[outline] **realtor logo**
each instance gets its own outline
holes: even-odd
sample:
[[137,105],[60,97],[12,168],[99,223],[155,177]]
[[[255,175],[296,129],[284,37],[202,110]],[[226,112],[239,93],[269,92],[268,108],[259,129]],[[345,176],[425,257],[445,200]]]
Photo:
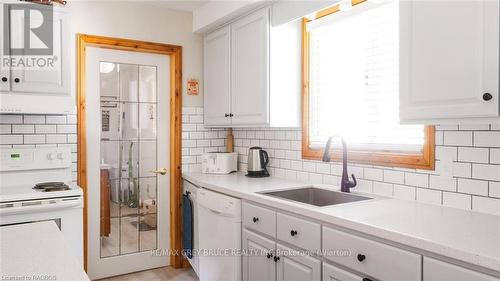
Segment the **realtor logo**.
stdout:
[[4,4],[3,26],[4,56],[53,56],[53,8],[49,6],[43,6],[35,4],[25,4]]

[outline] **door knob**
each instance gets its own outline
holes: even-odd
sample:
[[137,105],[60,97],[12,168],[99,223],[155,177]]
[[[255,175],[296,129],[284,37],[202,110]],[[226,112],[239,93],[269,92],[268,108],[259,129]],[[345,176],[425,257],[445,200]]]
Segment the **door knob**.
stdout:
[[150,172],[157,174],[164,175],[167,173],[167,169],[165,168],[163,168],[159,170],[154,170]]

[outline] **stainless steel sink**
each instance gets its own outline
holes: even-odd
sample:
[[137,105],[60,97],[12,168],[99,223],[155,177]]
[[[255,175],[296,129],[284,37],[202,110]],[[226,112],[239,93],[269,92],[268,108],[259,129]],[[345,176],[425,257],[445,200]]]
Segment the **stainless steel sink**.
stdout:
[[341,204],[373,199],[373,198],[330,190],[320,188],[310,187],[306,187],[304,188],[293,189],[276,191],[260,192],[262,194],[279,198],[308,204],[318,206],[327,206]]

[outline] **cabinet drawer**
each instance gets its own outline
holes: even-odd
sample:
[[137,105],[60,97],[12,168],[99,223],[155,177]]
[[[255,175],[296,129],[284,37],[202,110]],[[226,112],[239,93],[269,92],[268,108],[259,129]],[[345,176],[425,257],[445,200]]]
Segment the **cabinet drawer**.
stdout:
[[[413,253],[409,252],[387,245],[356,236],[327,227],[323,227],[323,251],[326,258],[337,263],[382,280],[421,280],[421,256]],[[347,250],[351,251],[350,256],[339,255],[335,255],[335,250]]]
[[276,212],[271,210],[244,202],[243,205],[243,217],[242,215],[243,225],[247,228],[252,229],[271,236],[276,238]]
[[277,237],[278,239],[289,243],[295,246],[305,249],[315,251],[319,251],[321,247],[321,228],[320,224],[308,221],[302,219],[279,213],[277,215]]
[[423,266],[423,280],[428,281],[455,280],[453,281],[467,281],[471,280],[478,281],[500,281],[500,279],[487,275],[464,268],[427,257],[424,257]]

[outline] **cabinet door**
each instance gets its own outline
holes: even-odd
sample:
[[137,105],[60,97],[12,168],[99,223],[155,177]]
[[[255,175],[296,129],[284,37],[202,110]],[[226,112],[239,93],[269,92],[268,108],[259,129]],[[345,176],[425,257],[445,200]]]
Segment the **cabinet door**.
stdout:
[[266,8],[248,16],[234,23],[231,27],[232,53],[231,103],[232,125],[267,125],[269,122],[269,51],[270,47],[269,42],[269,9]]
[[476,1],[412,1],[400,1],[400,116],[402,122],[414,122],[420,120],[453,119],[477,117],[494,117],[499,116],[499,1],[480,0]]
[[326,263],[323,263],[323,281],[364,281],[363,277],[341,269]]
[[277,247],[277,251],[276,256],[280,258],[277,262],[277,281],[321,281],[321,261],[312,257],[302,254],[302,253],[289,248],[278,244]]
[[[10,89],[10,72],[9,68],[4,67],[2,62],[1,64],[0,62],[0,91],[9,91]],[[8,27],[5,31],[3,25],[0,28],[0,57],[4,58],[4,38],[8,38],[8,34],[4,33],[6,31],[9,32]],[[0,22],[3,24],[4,22],[4,5],[0,3]]]
[[242,231],[243,252],[244,250],[243,261],[243,281],[274,281],[276,277],[276,265],[274,259],[275,243],[272,241],[245,229]]
[[[69,85],[70,81],[69,56],[69,30],[67,16],[63,13],[54,9],[53,14],[53,56],[46,56],[52,60],[43,62],[46,65],[51,65],[51,67],[38,67],[34,68],[29,66],[16,68],[12,68],[11,83],[12,87],[12,91],[32,93],[45,93],[70,94]],[[16,16],[11,23],[11,40],[17,40],[24,32],[24,23],[23,16]]]
[[228,26],[205,36],[204,41],[204,124],[208,126],[219,126],[230,125],[231,121],[228,115],[230,112],[230,104],[231,100],[230,95],[230,27]]
[[433,259],[432,258],[424,257],[423,266],[423,281],[441,281],[445,280],[462,281],[468,281],[472,280],[479,281],[500,281],[500,279],[464,268]]

